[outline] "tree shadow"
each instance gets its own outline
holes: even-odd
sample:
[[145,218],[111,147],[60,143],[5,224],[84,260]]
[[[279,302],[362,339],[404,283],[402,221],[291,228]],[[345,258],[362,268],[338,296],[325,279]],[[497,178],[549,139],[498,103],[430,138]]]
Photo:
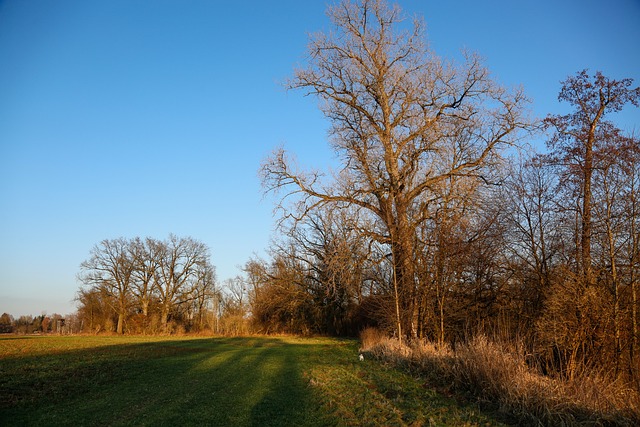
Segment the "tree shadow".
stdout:
[[164,340],[144,343],[110,345],[96,348],[64,351],[52,354],[3,358],[0,373],[0,425],[64,425],[68,424],[149,425],[317,425],[321,414],[305,383],[298,359],[321,349],[316,346],[295,344],[276,338],[217,338],[199,339]]
[[[309,358],[309,349],[304,346],[299,346],[284,354],[279,369],[274,373],[273,380],[259,402],[253,406],[251,413],[251,425],[255,426],[312,425],[336,425],[337,421],[321,409],[318,402],[312,394],[308,384],[303,375],[305,369],[300,362]],[[320,351],[316,346],[312,352]]]

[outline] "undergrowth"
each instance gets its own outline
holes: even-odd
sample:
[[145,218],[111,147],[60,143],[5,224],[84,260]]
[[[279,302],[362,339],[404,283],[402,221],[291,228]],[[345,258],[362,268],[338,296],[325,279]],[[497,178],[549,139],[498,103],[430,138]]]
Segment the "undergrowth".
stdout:
[[383,361],[408,370],[415,375],[422,377],[445,393],[463,396],[506,415],[519,425],[609,425],[632,426],[640,425],[640,397],[637,392],[603,374],[585,373],[570,380],[566,380],[544,376],[526,364],[526,353],[516,346],[500,345],[483,336],[479,336],[462,345],[456,346],[455,351],[449,346],[439,346],[426,341],[414,341],[409,344],[400,343],[397,339],[388,338],[375,329],[367,329],[361,334],[362,350]]

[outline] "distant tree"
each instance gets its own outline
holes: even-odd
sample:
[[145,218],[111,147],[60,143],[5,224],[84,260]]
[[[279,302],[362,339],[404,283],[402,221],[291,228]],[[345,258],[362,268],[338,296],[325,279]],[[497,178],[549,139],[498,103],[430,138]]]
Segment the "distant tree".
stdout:
[[[369,242],[356,231],[357,215],[354,210],[340,209],[330,209],[326,207],[311,213],[300,222],[293,223],[286,233],[287,237],[272,245],[273,258],[281,260],[292,268],[298,269],[297,287],[304,292],[291,292],[290,297],[300,297],[300,312],[305,314],[297,320],[305,323],[297,326],[304,330],[335,335],[354,333],[350,328],[351,321],[359,299],[362,297],[362,287],[366,279],[363,273],[370,261],[367,259]],[[281,274],[288,275],[291,270],[283,268],[272,269],[271,279],[276,279]]]
[[320,97],[323,112],[331,122],[331,143],[344,165],[330,186],[319,173],[298,171],[283,150],[278,150],[262,164],[263,183],[267,191],[286,190],[285,197],[298,195],[297,211],[287,213],[299,219],[323,205],[348,205],[365,210],[375,219],[375,226],[365,231],[368,236],[381,244],[388,245],[392,256],[398,308],[398,333],[412,334],[416,309],[417,282],[414,268],[417,250],[415,244],[416,229],[433,214],[426,206],[438,195],[432,189],[454,176],[480,180],[491,180],[492,168],[500,159],[500,150],[515,141],[517,130],[528,126],[521,112],[526,99],[520,91],[511,92],[495,83],[477,56],[466,54],[464,63],[459,66],[438,57],[426,46],[423,36],[423,24],[416,19],[408,32],[400,8],[378,0],[364,0],[353,2],[346,0],[328,9],[335,31],[313,36],[309,47],[309,65],[297,71],[289,86]]
[[23,315],[16,319],[14,323],[15,327],[15,332],[22,334],[29,334],[33,332],[33,326],[34,317],[30,315]]
[[79,289],[76,295],[76,300],[78,304],[78,316],[80,320],[80,330],[96,333],[105,330],[109,331],[114,323],[113,319],[114,311],[109,297],[104,290],[93,287],[84,287]]
[[205,276],[201,274],[210,268],[208,248],[201,242],[189,237],[181,238],[171,234],[158,251],[159,261],[155,277],[157,297],[160,308],[161,324],[164,331],[168,332],[168,320],[172,309],[181,304],[192,301],[194,297],[193,290],[198,284],[198,280]]
[[222,311],[220,321],[220,329],[223,334],[235,336],[248,333],[250,320],[248,315],[249,313],[249,307],[247,283],[245,279],[239,275],[235,277],[225,280],[222,285]]
[[48,316],[43,316],[41,323],[41,329],[43,333],[46,333],[51,332],[51,318]]
[[135,265],[130,252],[130,241],[124,238],[104,240],[93,248],[89,259],[81,263],[81,272],[78,277],[85,286],[96,289],[108,296],[111,303],[118,317],[116,331],[119,335],[124,332],[124,323],[131,306],[131,290]]
[[247,312],[248,305],[247,296],[247,289],[245,281],[241,276],[236,276],[236,277],[228,279],[224,281],[224,287],[227,298],[227,310],[242,317],[244,317]]
[[244,278],[247,288],[246,288],[249,311],[253,319],[255,319],[255,314],[257,311],[257,306],[259,303],[262,296],[262,288],[264,287],[268,277],[267,272],[268,267],[266,261],[258,258],[252,258],[247,261],[243,267]]
[[296,251],[290,256],[296,256],[303,264],[306,270],[306,285],[309,293],[313,298],[315,309],[314,329],[319,332],[334,335],[357,334],[358,330],[354,319],[364,293],[363,289],[369,278],[369,267],[377,260],[370,240],[358,230],[364,227],[357,209],[331,209],[327,206],[311,213],[304,219],[303,224],[299,224],[288,233],[290,237],[290,249]]
[[[82,332],[82,320],[77,311],[76,313],[68,314],[64,317],[65,321],[64,327],[62,332],[65,333],[73,334],[77,333]],[[52,318],[52,329],[57,327],[57,324],[54,323],[54,319],[56,323],[57,323],[57,319]],[[57,333],[58,331],[53,330]]]
[[198,276],[194,285],[191,290],[192,296],[190,307],[190,318],[196,317],[196,321],[192,321],[192,325],[201,331],[205,328],[206,316],[209,309],[213,309],[209,304],[215,304],[215,300],[220,298],[220,292],[214,267],[207,262],[206,265],[198,270]]
[[34,316],[32,320],[31,329],[31,331],[35,333],[40,332],[42,332],[42,320],[44,319],[44,315],[39,315],[41,316]]
[[163,243],[151,238],[142,239],[137,237],[131,241],[129,250],[134,266],[131,290],[135,298],[139,309],[146,323],[149,312],[149,307],[152,301],[156,284],[155,280],[160,261],[159,254]]
[[13,324],[14,320],[12,316],[5,312],[0,317],[0,333],[9,333],[13,332],[14,327]]
[[91,331],[112,330],[113,324],[118,333],[124,333],[125,322],[130,321],[129,327],[131,331],[146,332],[169,331],[168,319],[171,315],[184,331],[203,327],[209,300],[214,297],[216,284],[215,269],[210,263],[208,247],[194,238],[171,235],[164,241],[151,238],[142,238],[105,240],[92,249],[90,258],[82,263],[78,277],[83,286],[78,293],[79,317],[83,327]]
[[307,291],[305,279],[307,270],[296,257],[288,256],[276,252],[270,263],[264,264],[262,268],[256,268],[251,271],[252,276],[249,280],[254,284],[259,284],[252,298],[252,317],[256,331],[264,333],[294,333],[305,334],[310,332],[310,312],[313,308],[312,296]]

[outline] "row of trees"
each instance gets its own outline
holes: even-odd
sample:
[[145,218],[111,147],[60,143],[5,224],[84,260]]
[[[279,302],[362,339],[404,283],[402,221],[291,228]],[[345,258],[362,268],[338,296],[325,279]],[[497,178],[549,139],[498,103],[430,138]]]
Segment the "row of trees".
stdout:
[[[281,194],[285,238],[273,246],[270,261],[253,260],[246,265],[254,325],[268,331],[348,333],[367,324],[377,324],[402,337],[426,337],[441,343],[459,340],[481,331],[498,333],[505,338],[523,337],[546,367],[571,377],[580,367],[611,367],[616,373],[639,379],[638,280],[640,273],[639,200],[640,158],[638,138],[624,133],[605,118],[628,105],[639,106],[640,92],[629,79],[616,80],[583,71],[563,81],[558,100],[568,103],[573,112],[536,122],[526,116],[526,98],[520,90],[510,90],[495,83],[477,56],[466,54],[461,65],[438,57],[424,42],[421,20],[408,27],[399,8],[377,0],[345,1],[328,9],[334,26],[332,33],[315,35],[311,40],[308,66],[297,71],[289,86],[317,96],[331,125],[331,144],[343,167],[331,177],[300,169],[282,148],[264,161],[262,174],[265,190]],[[543,128],[548,132],[548,152],[541,154],[522,151],[522,139]]]
[[209,259],[209,250],[206,245],[192,238],[171,235],[165,240],[150,238],[123,238],[103,240],[91,250],[90,257],[81,264],[78,279],[83,285],[78,293],[79,315],[83,321],[83,329],[91,331],[114,330],[120,334],[128,330],[134,332],[169,332],[178,325],[187,330],[197,330],[209,327],[216,319],[222,297],[216,281],[215,270]]
[[64,334],[78,332],[77,324],[75,315],[69,315],[65,318],[64,316],[57,314],[48,315],[44,314],[37,316],[23,315],[15,319],[9,313],[3,313],[0,317],[0,333],[9,333],[26,334],[41,333],[45,334],[50,333]]

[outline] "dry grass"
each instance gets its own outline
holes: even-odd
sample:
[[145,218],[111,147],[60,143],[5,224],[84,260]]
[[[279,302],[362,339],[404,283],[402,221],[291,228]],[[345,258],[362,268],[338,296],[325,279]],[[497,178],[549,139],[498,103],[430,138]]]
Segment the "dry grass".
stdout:
[[405,345],[374,330],[364,330],[362,336],[362,350],[380,359],[408,369],[436,384],[444,391],[467,396],[494,408],[519,424],[538,425],[612,425],[631,426],[640,425],[640,395],[620,382],[613,381],[603,374],[585,373],[569,381],[554,379],[541,375],[527,365],[525,353],[512,345],[500,345],[482,336],[473,339],[466,344],[457,346],[454,352],[449,346],[439,347],[429,342],[420,341]]

